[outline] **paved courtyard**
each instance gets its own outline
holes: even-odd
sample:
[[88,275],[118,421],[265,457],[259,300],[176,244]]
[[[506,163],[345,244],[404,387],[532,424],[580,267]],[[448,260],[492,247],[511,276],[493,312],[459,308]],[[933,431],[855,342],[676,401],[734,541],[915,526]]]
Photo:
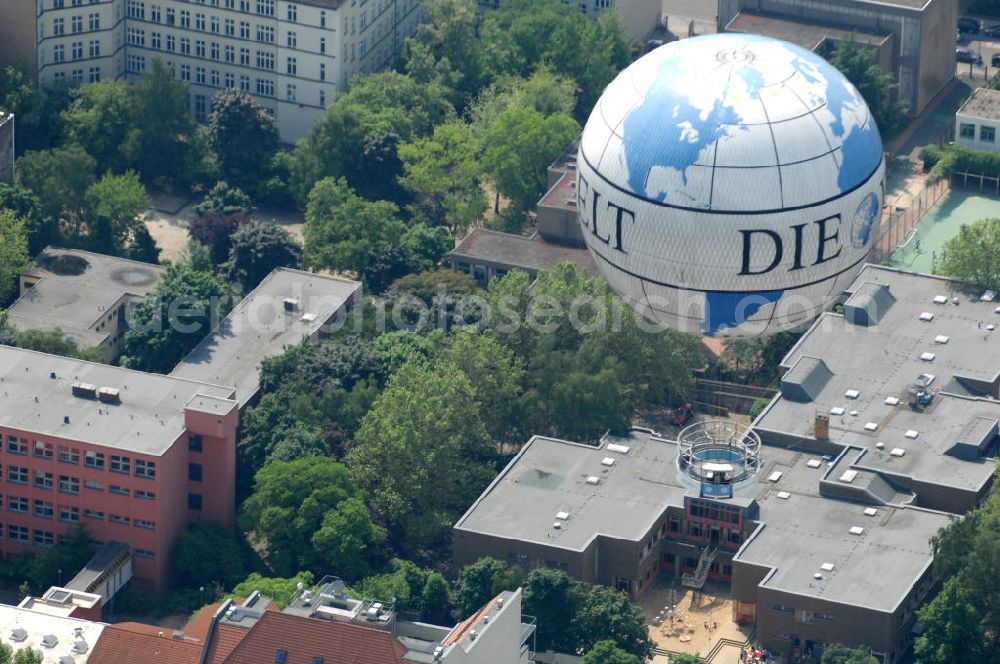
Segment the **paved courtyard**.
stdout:
[[[657,649],[696,654],[704,657],[709,654],[719,641],[724,639],[742,643],[749,639],[751,628],[738,626],[733,620],[734,603],[723,585],[708,583],[701,593],[682,587],[679,582],[671,590],[670,579],[662,579],[643,595],[640,602],[647,619],[650,637],[655,643]],[[720,649],[714,663],[727,664],[738,661],[739,648],[726,646]],[[658,663],[670,661],[664,656],[659,656],[653,660]],[[672,602],[676,602],[673,619],[669,615]],[[725,656],[731,650],[732,657]]]

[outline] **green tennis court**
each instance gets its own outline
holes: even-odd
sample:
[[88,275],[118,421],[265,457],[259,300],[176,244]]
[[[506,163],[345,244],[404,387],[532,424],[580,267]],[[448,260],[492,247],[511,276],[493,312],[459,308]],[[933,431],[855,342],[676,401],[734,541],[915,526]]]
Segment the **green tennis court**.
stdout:
[[1000,199],[972,193],[952,190],[943,196],[939,202],[920,220],[910,235],[893,253],[887,262],[891,266],[922,273],[935,273],[945,243],[959,233],[960,226],[990,217],[1000,217]]

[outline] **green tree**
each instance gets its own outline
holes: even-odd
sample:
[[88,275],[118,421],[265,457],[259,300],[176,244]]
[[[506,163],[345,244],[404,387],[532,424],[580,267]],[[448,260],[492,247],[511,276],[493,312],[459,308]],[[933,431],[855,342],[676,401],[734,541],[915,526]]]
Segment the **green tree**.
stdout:
[[671,656],[671,664],[702,664],[702,660],[697,655],[686,653],[679,653],[679,654]]
[[478,412],[475,393],[467,378],[455,367],[448,365],[426,368],[411,364],[403,367],[392,376],[385,390],[362,420],[355,446],[347,453],[346,460],[359,482],[369,491],[372,509],[394,529],[399,544],[410,550],[439,543],[449,533],[452,522],[492,479],[496,470],[489,461],[494,455],[488,431]]
[[388,602],[395,599],[395,605],[398,610],[418,610],[422,608],[422,593],[431,574],[426,570],[422,569],[412,562],[395,558],[389,562],[388,572],[367,577],[353,586],[353,594]]
[[522,214],[532,209],[546,188],[546,169],[565,149],[579,131],[579,126],[571,117],[561,114],[546,116],[532,108],[513,107],[503,112],[484,138],[483,165],[493,178],[499,192],[510,199],[514,214]]
[[12,211],[16,217],[24,221],[28,240],[28,247],[29,255],[35,256],[45,247],[58,241],[58,225],[56,220],[45,212],[39,199],[33,192],[25,187],[5,182],[0,182],[0,209],[7,209]]
[[824,647],[821,664],[877,664],[878,660],[872,655],[869,649],[865,648],[854,649],[838,644],[832,644]]
[[120,175],[107,174],[90,186],[86,191],[88,239],[87,244],[100,253],[118,254],[123,252],[124,248],[134,243],[139,236],[140,230],[144,225],[140,215],[152,205],[145,188],[134,170]]
[[80,349],[76,342],[57,327],[53,330],[25,330],[16,332],[13,344],[19,347],[49,354],[95,361],[102,361],[103,356],[99,348]]
[[213,264],[217,265],[226,261],[232,248],[232,236],[244,225],[250,222],[250,217],[247,212],[240,210],[231,213],[215,210],[211,210],[197,215],[189,224],[188,231],[191,238],[207,247]]
[[645,661],[651,654],[653,644],[649,636],[645,618],[641,608],[631,603],[627,595],[607,586],[583,584],[586,592],[577,608],[573,620],[573,630],[576,640],[576,651],[589,651],[600,641],[611,640],[619,647]]
[[248,598],[254,591],[258,591],[263,596],[275,602],[281,610],[285,608],[297,590],[299,584],[302,584],[303,588],[311,588],[315,579],[314,575],[308,571],[303,571],[290,578],[277,578],[265,577],[255,572],[250,574],[245,580],[234,586],[231,593],[234,598]]
[[250,197],[241,189],[231,185],[223,180],[215,183],[195,209],[196,214],[200,216],[212,212],[227,214],[243,213],[250,214],[256,209]]
[[421,600],[425,612],[433,620],[443,620],[450,605],[450,587],[444,576],[436,572],[428,574],[422,593]]
[[[596,643],[580,660],[579,664],[642,664],[642,660],[636,656],[620,648],[613,641],[605,640]],[[673,656],[672,655],[670,660],[672,664],[689,664],[683,660]]]
[[974,595],[963,583],[961,577],[952,577],[946,581],[943,589],[933,600],[918,610],[918,617],[925,630],[914,642],[914,652],[919,664],[949,664],[962,661],[992,661],[985,656],[986,635],[982,621],[982,613],[976,605]]
[[430,225],[444,224],[453,236],[459,236],[482,219],[488,204],[480,179],[481,169],[478,158],[479,146],[468,125],[455,121],[435,127],[433,137],[422,137],[399,146],[399,156],[403,163],[403,172],[400,183],[414,195],[414,203],[410,206],[412,216]]
[[240,525],[264,544],[268,562],[279,574],[289,574],[298,569],[317,567],[336,570],[347,579],[363,577],[369,571],[371,562],[379,560],[386,531],[371,522],[364,504],[364,494],[354,483],[343,465],[328,457],[307,457],[288,462],[272,461],[256,474],[254,492],[244,504],[240,515]]
[[1000,218],[988,218],[969,224],[964,224],[960,227],[958,235],[948,240],[943,249],[939,264],[939,271],[977,289],[1000,289],[1000,263],[995,258],[1000,250]]
[[12,211],[0,208],[0,306],[7,303],[17,294],[19,274],[30,266],[30,261],[28,253],[28,240],[24,222],[16,217]]
[[68,82],[58,81],[52,82],[43,90],[37,89],[26,66],[20,65],[0,69],[0,107],[16,116],[17,130],[16,148],[19,155],[29,151],[45,150],[57,145],[62,138],[63,130],[61,114],[72,102],[72,87]]
[[189,112],[188,85],[175,79],[170,69],[160,58],[154,58],[149,69],[143,73],[141,80],[130,86],[132,127],[123,146],[123,150],[129,165],[137,170],[148,180],[164,180],[171,181],[181,179],[197,156],[194,147],[195,122]]
[[421,84],[405,74],[390,71],[355,76],[346,92],[338,96],[323,118],[312,126],[308,135],[297,143],[290,165],[290,183],[294,196],[300,205],[305,205],[314,184],[326,177],[346,177],[349,185],[366,199],[403,201],[405,197],[399,189],[396,180],[403,170],[396,151],[397,145],[431,133],[434,127],[452,115],[453,111],[443,90],[434,84]]
[[212,274],[198,271],[186,264],[176,263],[169,266],[158,284],[135,309],[125,340],[125,350],[122,365],[145,371],[168,373],[231,309],[231,298],[227,287]]
[[44,664],[44,655],[39,651],[37,651],[30,647],[25,647],[17,650],[13,659],[13,664]]
[[244,579],[250,567],[250,554],[247,544],[230,530],[214,524],[204,523],[192,523],[174,542],[172,559],[177,582],[188,587],[207,586],[214,583],[218,583],[227,588]]
[[131,94],[127,83],[122,80],[109,80],[77,86],[71,91],[72,103],[61,115],[67,139],[80,145],[95,159],[99,171],[122,172],[125,168],[126,162],[122,149],[132,125],[131,112]]
[[537,618],[536,647],[539,651],[551,650],[568,653],[577,652],[572,622],[579,601],[578,592],[578,584],[563,571],[549,569],[537,569],[529,574],[525,583],[522,608],[524,612]]
[[326,178],[316,184],[309,196],[304,233],[304,262],[312,268],[351,272],[364,278],[367,253],[382,251],[399,244],[406,228],[398,216],[398,206],[387,201],[368,201],[357,195],[343,179]]
[[248,292],[254,288],[273,270],[280,267],[298,268],[301,255],[301,247],[284,228],[277,225],[255,221],[243,224],[232,234],[228,259],[223,266],[227,278],[230,282],[242,284],[244,292]]
[[443,68],[456,74],[453,84],[459,102],[468,98],[478,89],[480,74],[477,35],[479,20],[476,4],[473,0],[423,0],[421,7],[423,19],[412,38],[408,38],[404,47],[404,59],[407,63],[407,71],[412,72],[419,46],[430,56],[433,67],[439,70]]
[[503,562],[493,558],[485,557],[470,565],[464,567],[454,588],[453,601],[457,614],[463,619],[471,615],[484,606],[501,592],[514,590],[521,585],[524,579],[523,572],[520,567],[509,567]]
[[96,166],[95,160],[78,145],[73,144],[69,146],[34,152],[27,152],[17,160],[17,168],[19,183],[34,193],[42,203],[44,213],[54,219],[63,219],[68,217],[78,221],[84,213],[86,192],[95,179],[94,174]]
[[872,112],[879,128],[885,136],[895,136],[905,126],[908,104],[907,100],[894,100],[899,86],[892,75],[883,73],[876,59],[876,49],[872,46],[859,42],[853,34],[850,39],[836,41],[829,59],[831,64],[843,73],[861,94]]
[[218,159],[220,173],[229,183],[260,196],[271,173],[270,166],[279,146],[279,135],[273,118],[260,104],[244,91],[227,88],[213,96],[208,128],[211,145]]

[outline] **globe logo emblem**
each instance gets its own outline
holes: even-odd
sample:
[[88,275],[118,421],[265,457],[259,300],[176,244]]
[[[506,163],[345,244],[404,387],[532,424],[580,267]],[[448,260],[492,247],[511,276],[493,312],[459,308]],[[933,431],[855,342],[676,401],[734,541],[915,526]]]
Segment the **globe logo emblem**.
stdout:
[[628,67],[608,86],[585,125],[578,155],[578,221],[588,246],[614,291],[647,317],[683,331],[718,336],[762,335],[803,326],[832,304],[859,271],[873,243],[882,205],[884,162],[880,135],[862,95],[833,67],[817,55],[792,44],[756,35],[720,34],[681,40],[654,50]]

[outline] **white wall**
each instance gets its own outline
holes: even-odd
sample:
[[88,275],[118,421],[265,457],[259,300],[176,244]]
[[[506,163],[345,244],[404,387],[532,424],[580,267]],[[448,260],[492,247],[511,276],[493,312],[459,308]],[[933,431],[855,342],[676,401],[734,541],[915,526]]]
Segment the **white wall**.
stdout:
[[[956,114],[955,142],[961,145],[975,149],[995,151],[1000,151],[1000,122]],[[972,136],[963,135],[963,128],[968,135],[969,127],[972,127]],[[992,140],[988,140],[991,134],[992,132]]]

